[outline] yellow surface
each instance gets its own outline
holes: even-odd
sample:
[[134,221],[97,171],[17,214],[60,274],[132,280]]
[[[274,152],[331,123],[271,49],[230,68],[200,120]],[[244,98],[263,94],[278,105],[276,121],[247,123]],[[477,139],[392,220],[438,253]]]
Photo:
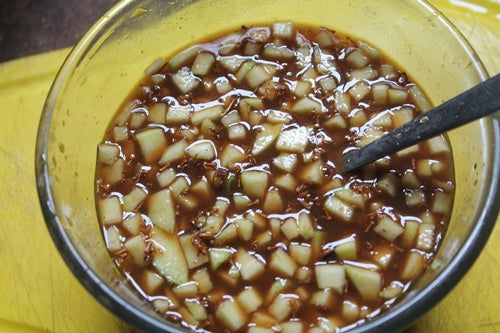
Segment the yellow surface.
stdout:
[[[34,155],[37,126],[44,100],[53,78],[69,50],[65,49],[0,64],[0,194],[0,332],[131,332],[132,330],[115,317],[89,295],[73,276],[60,257],[47,231],[38,202],[34,170]],[[499,276],[500,270],[498,255],[500,248],[500,227],[498,223],[481,255],[472,268],[453,291],[406,333],[429,332],[500,332]],[[470,2],[435,0],[431,1],[448,16],[471,43],[479,55],[491,76],[500,72],[500,3],[496,0],[474,0],[476,7],[470,8]]]

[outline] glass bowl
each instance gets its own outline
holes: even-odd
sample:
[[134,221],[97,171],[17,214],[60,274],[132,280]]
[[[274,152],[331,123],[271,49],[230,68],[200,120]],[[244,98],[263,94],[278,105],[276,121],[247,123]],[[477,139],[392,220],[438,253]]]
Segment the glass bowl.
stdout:
[[[218,34],[247,25],[290,19],[304,23],[324,26],[367,41],[387,54],[421,86],[434,105],[439,104],[487,78],[487,74],[477,56],[457,30],[437,11],[425,1],[373,0],[229,0],[169,1],[155,0],[133,1],[121,1],[95,24],[71,52],[58,74],[48,95],[40,122],[36,150],[36,172],[39,197],[48,228],[59,251],[74,274],[93,296],[124,321],[145,332],[161,331],[184,332],[182,328],[166,321],[132,290],[116,267],[106,248],[97,219],[94,188],[97,144],[102,140],[106,127],[122,102],[150,64],[159,56],[168,56],[208,35]],[[465,274],[479,254],[493,227],[499,210],[500,144],[499,116],[486,118],[450,132],[449,136],[454,153],[456,182],[456,195],[450,225],[437,256],[432,265],[405,296],[388,311],[359,327],[355,331],[385,332],[402,330],[439,302]]]

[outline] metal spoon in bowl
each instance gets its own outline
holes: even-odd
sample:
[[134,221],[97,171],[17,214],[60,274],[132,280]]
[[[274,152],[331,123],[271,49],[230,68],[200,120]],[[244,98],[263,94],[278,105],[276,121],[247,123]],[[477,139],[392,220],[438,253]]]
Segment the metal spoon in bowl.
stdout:
[[348,153],[341,158],[339,168],[345,172],[351,171],[366,164],[404,149],[413,145],[470,122],[494,113],[500,110],[500,73],[493,77],[479,84],[418,117],[363,147]]

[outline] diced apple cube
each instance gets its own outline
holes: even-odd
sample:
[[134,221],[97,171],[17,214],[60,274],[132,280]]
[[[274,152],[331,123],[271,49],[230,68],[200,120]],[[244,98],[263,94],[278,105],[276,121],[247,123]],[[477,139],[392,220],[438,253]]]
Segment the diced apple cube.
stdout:
[[124,246],[131,257],[134,263],[139,266],[144,266],[145,264],[146,248],[146,244],[144,240],[142,235],[138,235],[128,239],[124,244]]
[[180,91],[180,92],[184,94],[189,92],[193,90],[201,83],[201,79],[196,76],[192,73],[188,67],[184,67],[175,73],[171,75],[172,80],[175,85]]
[[244,280],[251,281],[259,276],[264,273],[265,269],[265,262],[253,255],[249,253],[244,249],[240,248],[237,252],[235,257],[235,261],[240,268],[240,272],[241,276]]
[[306,96],[298,100],[292,107],[290,111],[291,111],[298,114],[305,115],[310,115],[315,113],[319,113],[323,112],[323,109],[321,103]]
[[369,64],[369,58],[363,54],[363,52],[359,49],[354,49],[353,51],[348,54],[345,58],[345,59],[349,64],[355,68],[361,68]]
[[391,261],[394,255],[395,250],[393,247],[386,245],[383,244],[378,246],[373,250],[373,254],[372,258],[378,265],[379,266],[384,269],[387,268]]
[[209,249],[209,252],[210,266],[212,270],[216,270],[219,266],[226,262],[227,262],[234,252],[234,250],[230,248],[214,248],[214,247]]
[[245,140],[247,137],[248,131],[246,126],[242,124],[235,124],[228,127],[227,132],[229,140],[233,142]]
[[357,243],[355,238],[351,238],[347,240],[347,241],[340,244],[335,247],[334,250],[339,260],[356,260],[357,258]]
[[294,58],[294,52],[287,47],[285,46],[277,46],[273,44],[270,43],[265,45],[262,54],[263,58],[273,60],[277,60],[288,61]]
[[109,251],[114,252],[119,251],[122,247],[122,243],[120,238],[121,236],[119,230],[115,225],[111,225],[106,231],[106,245]]
[[204,264],[209,261],[208,255],[203,253],[199,251],[197,247],[194,245],[193,240],[194,235],[190,233],[186,233],[179,236],[179,240],[183,250],[189,269],[195,268]]
[[357,290],[361,297],[367,300],[373,300],[377,299],[381,289],[382,285],[382,278],[380,273],[363,268],[358,267],[349,265],[346,265],[345,268],[346,274],[349,278]]
[[209,232],[215,235],[215,234],[219,233],[224,225],[225,221],[226,220],[222,217],[217,215],[214,215],[207,217],[203,227],[202,230],[204,232]]
[[175,162],[183,158],[185,154],[185,150],[188,146],[188,144],[186,140],[182,139],[182,140],[176,142],[168,146],[164,151],[159,161],[159,164],[162,165]]
[[197,181],[192,185],[190,189],[190,193],[192,193],[201,199],[206,200],[210,198],[211,198],[212,191],[211,186],[205,178],[203,178],[198,181]]
[[349,323],[351,323],[357,320],[360,314],[360,310],[359,305],[349,300],[344,300],[342,304],[342,306],[341,313],[343,318]]
[[143,188],[138,186],[135,186],[127,195],[123,196],[122,200],[123,202],[123,209],[126,211],[134,211],[143,201],[147,196],[148,195],[147,191]]
[[392,197],[395,197],[397,193],[399,190],[399,182],[396,176],[392,173],[387,173],[379,179],[376,183],[376,187]]
[[352,96],[355,101],[358,102],[360,101],[368,95],[371,91],[371,90],[368,84],[364,81],[359,81],[359,82],[349,89],[348,93]]
[[147,118],[149,122],[157,124],[165,124],[166,120],[166,116],[167,106],[165,103],[160,102],[154,104],[149,107],[149,113]]
[[289,192],[295,192],[296,189],[298,184],[296,179],[295,178],[292,174],[287,173],[287,174],[277,176],[275,179],[274,185],[281,189],[285,190]]
[[404,285],[401,283],[397,281],[393,281],[390,285],[386,287],[381,291],[380,296],[384,299],[388,300],[392,299],[401,295],[404,289]]
[[389,88],[388,93],[388,99],[390,104],[395,105],[400,105],[406,103],[408,98],[408,91],[405,89],[403,89]]
[[269,174],[263,171],[249,170],[250,171],[245,171],[240,174],[240,179],[242,187],[243,193],[247,195],[253,199],[263,199],[268,189],[269,178]]
[[319,289],[323,289],[330,288],[336,291],[342,295],[345,284],[345,270],[344,265],[338,264],[319,264],[315,266],[315,271],[316,281]]
[[264,300],[264,304],[270,304],[275,298],[278,294],[284,291],[289,287],[290,287],[292,283],[287,279],[281,278],[276,278],[276,279],[269,289],[266,295]]
[[423,257],[417,252],[410,252],[405,261],[401,274],[401,279],[405,281],[409,281],[414,279],[418,277],[423,271],[425,266],[425,261]]
[[278,248],[271,254],[269,263],[269,267],[275,271],[279,274],[283,274],[281,275],[287,277],[292,277],[297,267],[297,265],[293,259],[281,248]]
[[453,199],[453,197],[451,193],[441,192],[435,192],[434,197],[432,205],[431,210],[433,213],[442,214],[447,214],[450,209],[452,205]]
[[263,302],[263,298],[255,288],[250,286],[245,288],[236,298],[238,302],[245,312],[249,313],[257,310],[261,306]]
[[137,139],[143,155],[147,163],[154,162],[157,158],[161,156],[167,145],[166,139],[162,128],[152,128],[140,132],[135,135]]
[[302,211],[299,215],[298,221],[299,233],[304,239],[304,240],[308,240],[312,238],[315,232],[313,222],[310,215],[304,211]]
[[190,123],[190,119],[193,108],[191,105],[179,105],[175,106],[169,106],[168,110],[166,114],[166,123],[170,125],[173,125],[186,124]]
[[377,233],[391,242],[392,242],[404,232],[404,228],[398,223],[394,221],[387,215],[382,215],[373,230]]
[[194,281],[189,281],[176,286],[172,289],[172,290],[176,296],[180,298],[180,299],[187,298],[193,298],[197,296],[198,292],[198,286],[196,282]]
[[411,108],[405,107],[400,108],[400,109],[393,111],[392,120],[394,127],[399,127],[412,120],[414,116],[413,115],[413,111]]
[[265,328],[270,328],[278,324],[278,322],[276,318],[275,318],[266,311],[256,311],[252,316],[250,320],[250,321],[253,325],[257,325],[254,327]]
[[103,143],[98,145],[98,160],[99,162],[104,164],[109,165],[113,164],[117,159],[119,155],[120,151],[119,146],[114,144],[107,144]]
[[211,291],[213,288],[213,284],[211,280],[210,275],[207,270],[207,268],[202,268],[195,272],[192,276],[193,280],[198,284],[198,288],[199,292],[203,293],[207,293]]
[[153,270],[146,270],[142,275],[142,280],[144,288],[146,293],[151,294],[153,294],[160,288],[164,281],[164,278]]
[[113,129],[113,133],[114,141],[117,142],[121,142],[129,139],[129,135],[128,128],[125,126],[115,126]]
[[290,39],[293,37],[294,33],[294,29],[293,24],[290,20],[286,22],[274,22],[272,26],[272,32],[274,37],[286,39]]
[[202,76],[207,75],[210,71],[215,61],[215,58],[213,54],[208,52],[201,52],[199,53],[198,53],[195,59],[191,68],[191,70],[193,74]]
[[311,260],[312,250],[311,246],[309,244],[305,243],[291,243],[289,247],[290,256],[300,265],[309,265]]
[[127,216],[123,222],[123,228],[131,235],[137,235],[139,232],[142,221],[142,219],[141,214],[132,214]]
[[216,156],[216,151],[213,142],[209,140],[198,140],[193,143],[186,148],[186,153],[192,158],[198,160],[213,160]]
[[429,151],[433,154],[437,154],[445,152],[450,152],[450,148],[448,143],[444,137],[442,136],[437,136],[426,141],[429,148]]
[[401,245],[406,248],[409,248],[413,246],[419,227],[420,223],[416,221],[407,221],[404,228],[404,231],[401,237]]
[[259,85],[272,78],[272,75],[264,65],[253,65],[244,76],[251,89],[254,89],[259,86]]
[[346,203],[337,197],[333,194],[326,199],[324,206],[326,210],[332,217],[336,217],[345,222],[348,222],[352,220],[354,214],[354,210],[352,206]]
[[431,251],[434,245],[434,238],[435,228],[434,224],[423,223],[419,225],[418,231],[417,246],[416,244],[417,249],[424,251]]
[[320,184],[324,182],[324,175],[323,164],[322,160],[318,159],[318,160],[311,162],[308,163],[304,165],[300,173],[300,179],[310,184]]
[[112,197],[105,198],[99,200],[99,212],[100,220],[103,225],[110,225],[114,224],[121,223],[123,218],[123,212],[119,197]]
[[236,331],[240,329],[247,322],[247,318],[244,312],[236,301],[232,299],[226,299],[220,303],[216,310],[215,317],[227,328],[231,331]]
[[274,166],[283,171],[289,173],[293,171],[297,164],[297,154],[281,153],[276,157],[274,158],[272,162]]
[[281,195],[279,190],[275,188],[270,189],[266,192],[265,197],[263,204],[263,211],[266,213],[277,213],[283,210],[284,204],[283,199]]
[[166,189],[160,191],[153,194],[148,197],[147,209],[147,213],[154,225],[161,228],[167,232],[174,233],[176,222],[174,201],[170,189]]
[[168,186],[175,178],[176,177],[176,173],[174,169],[172,168],[168,168],[157,174],[156,178],[158,183],[162,188]]
[[280,321],[282,321],[287,318],[288,318],[294,309],[298,309],[299,305],[300,305],[300,301],[297,295],[293,294],[279,294],[273,301],[270,305],[268,309],[269,313],[273,316]]
[[200,302],[199,300],[195,298],[190,298],[192,299],[186,299],[185,304],[186,307],[192,315],[197,321],[203,321],[207,320],[208,317],[206,309]]
[[283,233],[288,240],[291,240],[299,236],[299,230],[297,222],[294,218],[287,218],[283,223],[280,228],[282,233]]
[[164,277],[171,283],[178,285],[188,282],[188,268],[183,251],[179,242],[177,235],[164,232],[160,229],[154,227],[151,236],[152,243],[154,247],[153,256],[153,265],[163,277]]
[[232,144],[227,144],[223,149],[220,155],[220,159],[221,165],[225,167],[230,168],[236,163],[244,161],[246,159],[246,155],[243,149],[240,147],[236,145]]
[[239,212],[245,211],[248,207],[248,205],[253,201],[247,196],[239,193],[235,193],[232,200],[236,211]]
[[332,291],[329,288],[325,289],[319,290],[313,293],[309,301],[310,303],[316,307],[322,308],[323,309],[327,309],[332,307],[334,303],[335,299],[335,297]]
[[253,234],[253,227],[254,225],[252,221],[245,218],[240,218],[235,221],[238,230],[238,234],[241,240],[247,241],[251,239]]
[[283,152],[296,153],[303,153],[309,142],[310,131],[307,127],[301,126],[301,127],[289,129],[280,132],[276,143],[276,147],[279,151]]
[[282,128],[282,124],[265,124],[257,130],[256,138],[252,150],[252,155],[257,156],[262,153],[266,151],[274,142],[280,134]]
[[221,104],[218,104],[193,112],[191,116],[191,121],[193,125],[199,126],[205,119],[209,119],[213,121],[216,120],[220,119],[224,111],[224,106]]

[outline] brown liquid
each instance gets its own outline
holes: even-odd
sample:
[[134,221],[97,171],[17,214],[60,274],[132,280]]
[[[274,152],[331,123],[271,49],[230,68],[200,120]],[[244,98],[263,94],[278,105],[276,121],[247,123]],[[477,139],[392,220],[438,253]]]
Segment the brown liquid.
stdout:
[[[226,227],[237,219],[252,213],[265,217],[264,227],[254,226],[253,238],[247,240],[237,239],[215,246],[236,249],[243,248],[251,254],[255,253],[267,263],[277,247],[288,251],[291,243],[311,243],[300,235],[290,241],[282,232],[274,233],[271,243],[262,247],[256,246],[256,237],[270,228],[270,219],[277,218],[283,224],[289,216],[298,219],[299,213],[305,212],[313,218],[315,230],[324,232],[325,238],[307,266],[313,273],[308,281],[301,281],[296,275],[287,278],[290,284],[280,294],[292,294],[300,298],[299,304],[283,321],[302,321],[304,329],[319,327],[323,317],[331,324],[347,327],[364,322],[370,316],[388,308],[395,298],[364,299],[349,277],[342,293],[334,292],[334,299],[327,308],[311,304],[309,297],[318,290],[313,269],[319,263],[337,263],[375,269],[382,275],[381,291],[396,281],[405,291],[413,281],[400,278],[410,251],[420,253],[426,265],[431,261],[446,228],[450,213],[432,212],[433,200],[437,192],[453,194],[453,176],[451,152],[434,154],[425,143],[421,144],[417,153],[403,156],[392,155],[387,163],[374,163],[354,173],[341,174],[334,165],[341,155],[357,143],[365,129],[365,124],[359,126],[354,119],[356,112],[364,112],[367,121],[387,110],[397,110],[403,107],[413,110],[414,118],[421,112],[410,96],[401,104],[376,105],[371,92],[357,102],[351,97],[351,110],[347,115],[338,110],[335,92],[347,92],[357,81],[365,81],[370,88],[376,83],[385,83],[389,88],[405,91],[413,85],[404,72],[397,70],[385,77],[381,76],[382,65],[387,63],[387,58],[371,59],[368,65],[378,74],[375,78],[351,81],[352,65],[345,58],[359,47],[346,36],[336,34],[334,46],[322,47],[323,54],[329,53],[335,61],[336,69],[332,74],[320,74],[319,77],[335,77],[337,87],[330,92],[320,87],[318,79],[310,79],[314,86],[308,95],[319,101],[325,111],[305,115],[287,112],[293,118],[282,130],[305,126],[313,130],[305,152],[313,153],[313,160],[322,160],[323,179],[318,185],[300,181],[295,191],[287,191],[273,185],[276,177],[285,174],[271,162],[281,151],[273,145],[266,152],[255,157],[250,154],[260,126],[247,120],[240,121],[248,130],[247,138],[230,142],[226,129],[218,119],[214,120],[216,137],[213,141],[220,155],[222,148],[229,143],[236,144],[246,152],[246,159],[230,168],[222,167],[218,157],[212,161],[195,161],[187,155],[173,164],[146,163],[135,135],[147,128],[158,127],[163,129],[169,145],[185,137],[185,131],[197,127],[191,124],[171,126],[145,121],[140,128],[130,129],[130,115],[124,123],[130,138],[117,143],[112,131],[118,124],[112,123],[103,141],[120,147],[120,158],[126,160],[122,180],[112,185],[105,182],[106,167],[98,163],[97,198],[122,197],[138,185],[146,188],[149,195],[162,190],[156,178],[158,173],[167,168],[172,168],[192,185],[203,178],[212,184],[212,199],[196,198],[198,205],[192,210],[176,204],[176,232],[180,235],[187,233],[200,234],[204,224],[198,217],[214,215],[213,207],[217,199],[224,198],[231,203],[224,217]],[[141,112],[160,102],[171,105],[192,105],[196,113],[207,105],[222,103],[227,111],[239,110],[241,99],[250,96],[262,97],[264,107],[259,111],[265,123],[268,110],[289,110],[299,98],[291,91],[306,69],[291,61],[262,59],[262,47],[257,55],[245,55],[245,48],[258,28],[243,28],[240,43],[231,53],[259,64],[274,64],[279,68],[273,75],[272,93],[263,97],[258,88],[252,89],[245,80],[238,80],[216,60],[208,75],[202,76],[203,83],[188,93],[182,94],[170,77],[168,64],[157,73],[165,74],[166,79],[155,83],[151,77],[146,77],[124,104],[137,103],[131,112]],[[264,298],[276,280],[284,277],[267,267],[265,273],[249,282],[241,278],[233,286],[220,272],[228,272],[234,264],[234,255],[213,273],[208,263],[190,270],[189,276],[203,267],[208,270],[213,286],[211,291],[198,294],[195,298],[207,309],[208,319],[182,323],[194,329],[221,332],[229,330],[215,315],[217,308],[223,299],[234,297],[250,285]],[[245,210],[235,210],[231,194],[244,192],[240,179],[241,172],[248,169],[266,171],[271,177],[269,189],[278,189],[285,207],[279,212],[263,212],[263,200],[255,201]],[[435,227],[430,250],[417,249],[417,239],[409,246],[401,246],[401,234],[392,242],[373,230],[380,216],[389,216],[404,228],[408,220],[421,223],[423,212],[431,212]],[[122,245],[121,250],[114,251],[115,261],[149,300],[171,299],[173,285],[165,282],[152,293],[145,292],[144,270],[155,270],[151,263],[151,251],[145,253],[146,266],[138,266]],[[343,187],[363,195],[365,209],[356,208],[350,221],[345,223],[324,210],[325,199],[334,193],[335,189],[325,190],[325,185],[335,179]],[[404,194],[414,190],[400,183],[405,172],[416,172],[417,161],[425,159],[439,160],[442,168],[429,177],[418,176],[419,188],[425,199],[420,205],[407,205]],[[279,39],[284,46],[295,52],[305,43],[315,48],[318,28],[299,26],[293,39]],[[356,240],[357,251],[355,260],[340,260],[332,249],[350,236]],[[374,260],[374,250],[384,244],[395,250],[388,266],[382,269]],[[147,215],[147,198],[135,212],[142,214],[142,226],[140,232],[148,245],[153,224]],[[378,187],[377,183],[389,172],[398,178],[397,195],[392,197]],[[249,321],[236,331],[245,332],[250,326],[275,327],[281,322],[275,319],[274,324],[260,321],[251,313],[245,314]],[[205,87],[224,77],[232,84],[232,90],[221,95],[214,87]],[[176,321],[182,317],[183,297],[176,297],[180,305],[165,311],[165,316]],[[325,125],[326,121],[336,115],[341,115],[348,125],[344,130]],[[222,38],[200,45],[203,50],[218,55]],[[351,318],[342,313],[342,308],[346,301],[356,304],[359,314]],[[291,174],[296,179],[300,180],[305,156],[298,153],[298,165]],[[118,222],[122,244],[132,235]],[[213,246],[209,241],[199,238],[201,252]],[[222,185],[210,178],[212,167],[219,174]],[[274,42],[272,27],[267,27],[269,38],[266,43]],[[268,303],[264,303],[257,312],[268,314]],[[117,119],[123,119],[122,114],[127,111],[120,111]],[[133,212],[123,212],[124,219]],[[231,183],[229,173],[236,175]],[[200,133],[194,140],[205,138]],[[183,65],[190,67],[193,59]],[[189,189],[182,193],[190,195]],[[110,226],[103,226],[105,232]]]

